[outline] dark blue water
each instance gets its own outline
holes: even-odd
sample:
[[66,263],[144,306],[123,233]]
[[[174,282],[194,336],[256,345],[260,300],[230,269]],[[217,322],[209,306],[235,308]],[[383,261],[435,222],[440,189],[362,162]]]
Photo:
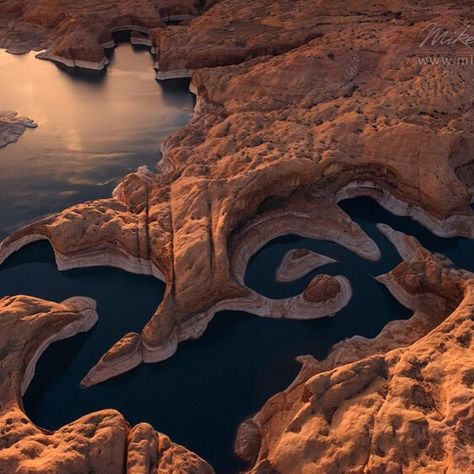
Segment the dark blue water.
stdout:
[[[430,250],[443,253],[460,266],[474,270],[473,243],[466,239],[439,239],[410,219],[395,217],[367,199],[355,199],[341,204],[382,248],[383,260],[370,263],[336,244],[289,236],[272,241],[251,260],[246,277],[247,284],[268,297],[281,298],[299,294],[317,273],[342,274],[351,280],[355,294],[349,306],[334,317],[311,321],[272,320],[235,312],[220,312],[199,340],[181,344],[177,354],[164,363],[141,366],[129,373],[90,389],[80,389],[79,382],[102,354],[126,332],[141,330],[161,301],[164,285],[153,278],[134,275],[118,270],[101,268],[57,272],[49,244],[42,242],[33,244],[13,255],[0,269],[0,295],[28,294],[56,301],[79,295],[93,297],[98,303],[99,322],[91,331],[52,345],[39,361],[35,376],[24,398],[25,410],[36,423],[52,430],[93,410],[116,407],[133,424],[146,421],[205,458],[221,473],[234,473],[242,466],[232,453],[233,439],[239,422],[259,409],[266,400],[291,382],[298,371],[297,355],[310,354],[322,359],[335,343],[355,334],[374,338],[390,320],[407,318],[411,315],[372,277],[391,270],[400,260],[392,245],[374,226],[381,221],[418,238]],[[25,223],[78,202],[109,196],[117,181],[125,174],[146,163],[152,169],[159,157],[159,145],[163,138],[189,121],[194,106],[185,81],[155,82],[151,56],[146,51],[121,44],[111,55],[111,64],[106,74],[71,74],[49,62],[36,61],[32,54],[19,57],[0,52],[0,96],[3,106],[29,116],[39,122],[38,130],[28,130],[18,143],[0,150],[0,238]],[[307,248],[335,258],[339,262],[314,271],[299,281],[283,284],[275,282],[273,276],[285,253],[292,248]]]
[[[390,320],[409,318],[410,312],[396,301],[383,286],[371,278],[393,268],[400,260],[393,246],[376,228],[376,222],[384,222],[399,230],[415,235],[430,250],[444,253],[459,265],[474,270],[474,256],[472,242],[466,239],[439,239],[410,219],[395,217],[368,199],[360,198],[343,202],[342,206],[380,246],[384,257],[378,262],[366,261],[336,244],[291,236],[277,239],[266,246],[251,260],[246,277],[247,284],[267,296],[278,298],[299,294],[316,273],[342,274],[350,279],[354,289],[354,296],[350,304],[335,317],[309,321],[273,320],[235,312],[220,312],[199,340],[181,344],[176,355],[163,363],[141,366],[129,373],[89,389],[80,389],[79,382],[103,352],[125,332],[141,329],[160,301],[164,285],[150,277],[135,276],[118,270],[100,268],[57,272],[48,243],[35,243],[13,255],[0,270],[0,296],[23,293],[58,301],[74,295],[90,296],[98,301],[99,323],[90,332],[52,345],[39,361],[36,374],[23,400],[27,413],[39,426],[54,429],[91,411],[106,408],[117,408],[133,423],[147,421],[176,441],[195,451],[214,465],[218,473],[234,473],[242,466],[232,453],[232,443],[239,422],[259,409],[268,398],[288,385],[297,374],[298,365],[293,358],[304,353],[323,358],[335,343],[355,334],[374,338]],[[295,282],[280,285],[273,280],[274,273],[286,252],[294,248],[308,248],[337,259],[338,263],[326,266]]]

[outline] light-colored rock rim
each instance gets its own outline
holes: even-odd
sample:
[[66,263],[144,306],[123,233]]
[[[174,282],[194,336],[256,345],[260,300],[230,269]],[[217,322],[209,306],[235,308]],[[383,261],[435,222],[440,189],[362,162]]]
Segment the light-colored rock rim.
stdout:
[[277,270],[275,278],[277,282],[289,282],[300,279],[309,273],[319,268],[336,262],[336,260],[309,250],[308,249],[305,255],[299,257],[295,257],[295,253],[301,250],[307,250],[305,249],[294,249],[287,252]]
[[151,425],[144,423],[131,427],[117,410],[107,409],[85,415],[53,431],[43,429],[34,424],[24,412],[22,398],[33,376],[38,359],[50,344],[89,330],[97,322],[96,304],[92,299],[83,297],[72,297],[60,303],[54,303],[28,296],[0,297],[0,351],[3,355],[0,361],[2,376],[0,387],[0,430],[1,434],[0,453],[0,473],[5,474],[36,473],[105,472],[113,474],[125,473],[140,474],[155,472],[187,474],[214,474],[212,467],[195,454],[174,443],[165,435],[155,431]]
[[[334,408],[339,415],[332,414],[337,421],[329,423],[329,432],[324,430],[324,437],[332,436],[344,436],[338,430],[346,411],[360,409],[361,418],[372,405],[363,403],[363,397],[373,390],[377,394],[377,385],[372,390],[364,379],[366,374],[357,370],[359,366],[369,366],[381,357],[389,364],[397,364],[400,359],[408,360],[414,366],[423,366],[432,362],[437,351],[444,354],[446,342],[452,340],[469,352],[469,339],[451,336],[446,339],[442,334],[455,332],[459,334],[466,321],[472,320],[474,291],[474,273],[455,268],[444,256],[433,255],[426,251],[415,238],[394,230],[386,224],[378,224],[379,228],[395,246],[404,262],[395,269],[377,278],[399,302],[414,312],[408,320],[392,321],[373,339],[355,336],[336,344],[324,360],[318,361],[311,356],[300,356],[301,369],[294,381],[282,392],[274,395],[258,413],[242,422],[237,433],[234,449],[236,454],[250,463],[248,473],[254,474],[281,469],[290,453],[295,452],[294,465],[288,473],[302,472],[309,464],[314,463],[327,469],[351,470],[357,463],[358,450],[366,448],[356,444],[347,446],[350,456],[346,456],[342,444],[331,449],[322,445],[313,453],[318,457],[310,462],[305,455],[297,456],[300,430],[303,437],[308,436],[308,447],[316,442],[318,430],[310,419],[320,416],[319,408],[305,409],[310,393],[321,394],[320,409],[338,399],[338,390],[348,391]],[[456,424],[442,419],[436,428],[429,425],[435,434],[440,430],[458,432],[459,423],[469,424],[469,405],[472,412],[472,398],[455,396],[463,390],[454,386],[451,393],[447,393],[446,405],[459,406],[456,416],[448,410],[448,414],[456,419]],[[408,278],[417,272],[432,285],[439,277],[445,287],[438,295],[435,288],[418,293],[414,293],[401,285],[397,278]],[[448,463],[453,473],[466,468],[472,458],[467,450],[464,456],[452,456],[435,460]],[[397,460],[407,466],[425,466],[420,472],[439,472],[440,466],[421,464],[417,459],[419,452],[413,452],[405,459]],[[435,392],[433,385],[437,385],[443,377],[449,378],[450,370],[445,364],[438,380],[425,378],[423,386],[428,394]],[[403,379],[390,388],[393,400],[386,399],[386,411],[395,401],[394,392],[409,398],[410,391],[401,385]],[[372,450],[369,442],[369,455],[375,464],[379,463],[388,468],[377,449]],[[421,435],[422,450],[431,443],[431,432]],[[347,428],[347,436],[354,428],[354,437],[360,436],[355,420]],[[294,428],[300,421],[310,426],[310,431]],[[455,305],[451,299],[450,291],[460,291]],[[286,445],[283,438],[294,432],[292,443]],[[424,407],[422,399],[411,400],[412,405]],[[401,433],[397,436],[399,445],[408,442]],[[374,439],[375,423],[368,428]],[[431,271],[430,264],[443,271]],[[327,384],[334,376],[334,388]],[[415,381],[422,380],[422,375],[414,375]],[[338,372],[345,372],[344,376],[336,377]],[[384,416],[381,410],[373,416]],[[427,354],[422,348],[431,348]],[[401,373],[410,380],[411,375]],[[397,449],[397,442],[390,448]],[[321,397],[327,391],[328,397]]]

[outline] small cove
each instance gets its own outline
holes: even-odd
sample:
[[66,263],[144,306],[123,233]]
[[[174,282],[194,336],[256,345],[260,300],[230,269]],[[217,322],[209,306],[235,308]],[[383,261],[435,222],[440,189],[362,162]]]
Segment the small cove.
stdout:
[[[132,424],[145,421],[208,460],[219,474],[235,473],[243,465],[232,456],[232,442],[239,422],[259,409],[268,398],[290,384],[299,369],[294,357],[305,354],[323,358],[335,343],[355,334],[374,338],[390,320],[408,318],[411,312],[400,305],[373,277],[392,269],[400,260],[393,246],[376,228],[376,223],[383,222],[418,238],[429,250],[445,254],[459,266],[474,270],[473,242],[467,239],[440,239],[411,219],[394,216],[369,199],[360,198],[341,202],[341,207],[352,216],[380,246],[384,258],[377,262],[369,262],[336,244],[293,236],[282,237],[269,243],[251,259],[246,276],[248,286],[269,297],[284,298],[301,292],[317,273],[340,274],[350,278],[355,294],[350,304],[334,317],[311,321],[270,320],[236,312],[220,312],[199,340],[181,344],[176,355],[163,363],[141,366],[131,372],[86,390],[79,388],[79,381],[103,353],[126,332],[141,330],[161,300],[165,286],[158,280],[103,267],[58,272],[48,242],[35,243],[12,255],[0,269],[0,296],[26,294],[57,301],[76,295],[90,296],[98,302],[99,322],[91,331],[52,345],[39,361],[36,374],[24,398],[25,410],[34,422],[48,429],[54,429],[92,411],[107,408],[119,409]],[[31,55],[15,57],[0,53],[0,82],[9,86],[1,94],[4,108],[16,110],[39,122],[39,128],[25,133],[19,142],[1,150],[0,239],[21,225],[78,202],[109,196],[117,181],[128,172],[144,164],[152,168],[158,159],[161,139],[190,120],[194,101],[184,80],[160,85],[155,82],[149,53],[121,43],[113,54],[110,66],[106,75],[70,75],[51,63],[38,61]],[[273,276],[285,253],[292,248],[307,248],[335,258],[337,263],[323,267],[294,282],[281,284],[275,282]]]
[[[350,304],[334,317],[311,321],[272,320],[236,312],[220,312],[199,340],[182,343],[173,358],[158,364],[145,364],[126,374],[86,390],[79,388],[80,380],[101,354],[122,334],[131,330],[139,330],[153,312],[162,295],[163,285],[153,278],[128,274],[119,270],[103,268],[85,269],[57,272],[48,242],[34,243],[11,256],[0,270],[0,295],[23,293],[58,301],[73,295],[91,296],[98,301],[99,323],[90,332],[53,344],[39,361],[36,375],[23,400],[27,413],[39,426],[54,429],[91,411],[106,408],[117,408],[132,423],[147,421],[176,441],[195,451],[214,465],[218,473],[235,473],[242,465],[232,456],[232,442],[239,422],[259,409],[268,398],[290,384],[299,369],[294,357],[305,353],[323,358],[335,343],[354,335],[375,337],[390,320],[408,318],[411,312],[403,307],[372,276],[391,270],[400,260],[393,246],[376,228],[376,223],[382,221],[401,231],[410,232],[426,244],[473,269],[472,257],[465,254],[470,242],[464,239],[439,239],[410,219],[395,217],[369,199],[359,198],[340,204],[382,248],[383,258],[377,262],[366,261],[337,244],[292,236],[283,237],[270,242],[251,259],[246,277],[248,285],[269,296],[284,297],[300,293],[316,273],[342,274],[350,279],[354,289],[354,296]],[[321,268],[295,282],[279,285],[273,281],[274,272],[286,252],[294,248],[308,248],[333,257],[339,262]]]

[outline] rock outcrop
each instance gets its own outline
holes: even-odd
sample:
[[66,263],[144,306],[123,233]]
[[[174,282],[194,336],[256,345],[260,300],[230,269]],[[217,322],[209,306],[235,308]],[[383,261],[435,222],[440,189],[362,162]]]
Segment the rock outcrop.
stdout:
[[[345,197],[369,196],[397,214],[412,216],[439,235],[474,237],[473,193],[474,189],[473,67],[458,60],[448,64],[428,60],[441,41],[421,44],[434,25],[451,34],[469,27],[474,17],[469,2],[423,0],[406,4],[393,0],[371,2],[364,0],[224,0],[212,2],[125,0],[71,2],[66,0],[0,1],[0,44],[13,52],[47,48],[42,56],[76,66],[100,68],[106,63],[103,48],[113,45],[112,32],[126,28],[143,33],[134,40],[151,46],[157,57],[158,79],[192,75],[191,89],[198,97],[193,121],[164,141],[159,173],[141,169],[123,178],[110,198],[78,205],[19,230],[0,244],[0,261],[32,240],[49,239],[60,269],[106,264],[165,280],[165,298],[140,335],[128,334],[110,349],[83,382],[89,386],[141,363],[171,357],[180,341],[200,336],[217,310],[239,309],[270,317],[318,317],[338,311],[350,298],[350,288],[344,278],[316,280],[304,294],[287,300],[268,300],[244,285],[245,268],[252,255],[273,238],[290,233],[337,242],[364,257],[374,259],[381,255],[376,245],[336,204]],[[473,278],[420,248],[416,243],[384,229],[398,246],[405,262],[380,279],[399,300],[416,311],[408,322],[391,322],[375,340],[354,339],[337,345],[324,362],[304,356],[301,373],[288,390],[272,398],[260,412],[240,428],[235,450],[253,464],[250,473],[329,473],[470,472],[473,461]],[[122,417],[112,410],[91,415],[51,434],[34,427],[22,413],[19,402],[22,368],[18,366],[2,383],[2,448],[0,461],[11,470],[51,469],[70,473],[75,439],[85,446],[74,460],[86,472],[99,470],[103,463],[123,470],[124,458],[134,473],[174,456],[187,458],[178,464],[206,473],[207,465],[142,424],[130,431]],[[443,42],[440,54],[461,57],[470,51],[462,41]],[[2,350],[9,365],[22,362],[11,343]],[[9,333],[33,345],[42,339],[14,328]],[[180,25],[164,27],[164,21],[201,15]],[[32,300],[36,315],[46,303]],[[25,327],[38,328],[31,317]],[[100,439],[100,453],[92,447]],[[28,304],[20,298],[10,304]]]
[[19,117],[16,112],[9,111],[0,112],[0,148],[17,141],[27,128],[36,128],[37,124],[31,119],[24,117]]
[[276,276],[276,280],[280,282],[287,282],[296,280],[303,277],[312,271],[331,263],[335,263],[335,260],[327,256],[318,254],[307,249],[294,249],[287,253],[277,270]]
[[23,410],[21,398],[33,376],[36,362],[43,351],[53,342],[87,330],[97,321],[94,301],[87,298],[72,298],[58,304],[24,296],[0,298],[0,371],[2,375],[0,381],[0,474],[41,473],[100,473],[121,474],[125,472],[136,474],[167,473],[180,474],[213,474],[213,469],[198,456],[175,444],[165,435],[156,432],[150,425],[143,423],[131,428],[121,414],[114,410],[105,410],[87,415],[51,433],[33,424]]
[[310,283],[303,293],[303,298],[308,301],[317,303],[326,301],[335,298],[339,294],[341,290],[341,286],[337,278],[327,275],[317,275]]
[[214,0],[106,0],[102,1],[86,0],[75,2],[68,0],[5,0],[0,2],[0,47],[6,48],[9,53],[20,54],[33,50],[38,51],[43,50],[38,57],[59,62],[71,67],[81,67],[91,69],[103,69],[108,62],[103,50],[115,46],[113,32],[128,30],[143,33],[147,39],[151,30],[164,28],[167,22],[188,20],[198,15],[213,4]]
[[[190,23],[163,31],[185,31],[190,45],[180,49],[171,41],[161,40],[159,57],[179,55],[180,61],[193,60],[192,90],[198,95],[193,122],[165,140],[159,174],[142,169],[124,178],[111,198],[79,205],[21,229],[0,244],[0,261],[30,241],[46,238],[53,244],[59,269],[105,264],[162,278],[166,283],[165,298],[141,334],[141,343],[132,361],[158,362],[173,354],[179,341],[200,336],[216,311],[236,308],[259,314],[259,308],[278,308],[274,317],[281,317],[281,305],[257,306],[255,296],[243,283],[245,267],[251,255],[272,238],[291,233],[335,241],[370,259],[380,257],[376,244],[336,205],[341,199],[365,194],[398,214],[411,215],[440,235],[474,236],[474,214],[471,206],[473,182],[472,166],[474,69],[462,65],[420,64],[420,37],[433,22],[443,22],[447,28],[468,24],[472,11],[457,1],[443,7],[433,2],[419,2],[399,12],[396,2],[348,2],[307,1],[285,2],[246,2],[239,0],[222,0]],[[284,43],[298,29],[309,32],[302,43],[287,45],[282,49],[253,49],[243,60],[231,59],[226,67],[214,67],[211,53],[219,37],[226,48],[228,33],[241,31],[240,27],[222,34],[223,25],[251,14],[247,23],[277,29],[272,41]],[[457,53],[463,51],[461,42],[450,47]],[[255,40],[264,43],[267,33]],[[199,36],[192,33],[201,24]],[[197,62],[196,51],[204,52]]]
[[474,327],[474,275],[454,268],[443,259],[430,254],[415,240],[389,230],[394,242],[405,248],[400,252],[406,260],[390,273],[380,278],[395,296],[415,311],[411,320],[391,322],[376,339],[371,340],[355,337],[337,345],[326,360],[319,362],[309,356],[302,358],[303,367],[298,377],[287,390],[272,397],[255,417],[245,421],[239,430],[236,442],[236,452],[254,465],[248,472],[256,474],[275,472],[288,474],[305,472],[324,473],[356,472],[361,473],[447,473],[470,472],[474,455],[474,392],[472,334]]

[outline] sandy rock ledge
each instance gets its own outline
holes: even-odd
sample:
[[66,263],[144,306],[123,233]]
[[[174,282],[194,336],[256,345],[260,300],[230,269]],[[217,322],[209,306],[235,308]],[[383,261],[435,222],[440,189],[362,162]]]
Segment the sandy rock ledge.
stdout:
[[414,473],[433,474],[471,472],[474,455],[474,354],[472,347],[472,335],[474,328],[474,274],[453,268],[444,258],[430,254],[412,237],[405,236],[384,225],[384,231],[399,249],[404,261],[390,273],[379,278],[400,301],[415,311],[408,321],[392,321],[374,340],[355,337],[336,345],[326,360],[318,361],[309,356],[301,357],[302,367],[299,375],[288,389],[272,397],[255,416],[245,421],[239,429],[235,446],[236,453],[252,464],[248,474],[280,473],[295,474],[306,472],[318,474],[347,472],[370,473]]

